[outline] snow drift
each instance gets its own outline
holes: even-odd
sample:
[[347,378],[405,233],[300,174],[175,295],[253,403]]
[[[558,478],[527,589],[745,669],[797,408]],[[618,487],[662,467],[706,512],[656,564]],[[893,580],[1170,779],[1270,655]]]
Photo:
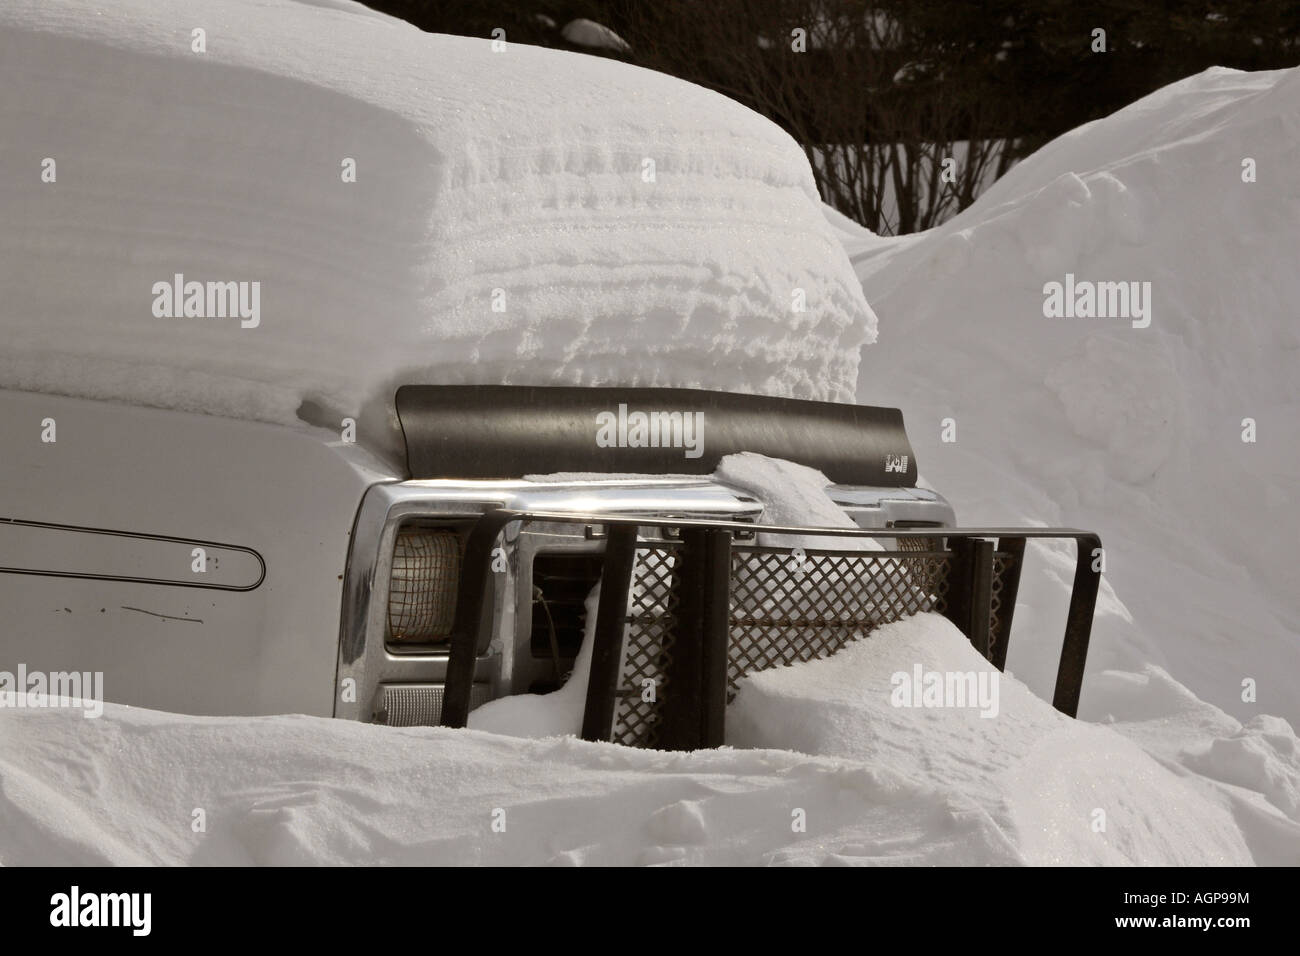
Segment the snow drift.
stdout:
[[[841,247],[821,217],[808,163],[793,139],[754,112],[703,88],[603,58],[428,33],[348,5],[269,0],[121,0],[107,17],[93,0],[15,0],[0,7],[0,287],[4,296],[0,385],[293,423],[304,400],[326,417],[385,407],[397,383],[591,384],[693,386],[828,400],[852,400],[859,346],[875,337],[875,321]],[[152,287],[179,274],[188,282],[260,282],[260,325],[241,329],[238,318],[156,317]]]
[[[0,836],[0,864],[172,864],[564,865],[828,863],[1016,863],[1020,856],[980,808],[864,763],[767,750],[664,753],[558,738],[528,741],[479,732],[426,728],[398,729],[309,717],[193,718],[109,705],[104,718],[89,722],[70,711],[0,711]],[[803,810],[809,824],[802,834],[791,827],[793,810]],[[205,810],[205,832],[192,830],[195,808]]]
[[108,704],[101,719],[84,719],[79,709],[0,709],[0,863],[5,865],[168,864],[215,865],[935,864],[1294,864],[1300,857],[1300,753],[1289,727],[1265,721],[1246,726],[1196,699],[1158,670],[1138,679],[1146,712],[1131,722],[1102,726],[1068,720],[1007,675],[1003,676],[995,719],[959,709],[896,707],[890,703],[892,675],[918,664],[934,670],[990,670],[947,620],[924,614],[889,626],[831,659],[763,672],[748,679],[729,715],[729,740],[738,747],[684,754],[645,751],[557,736],[534,740],[442,728],[392,728],[305,716],[225,718],[179,716]]
[[[752,674],[728,713],[728,742],[739,747],[763,747],[832,756],[889,769],[913,785],[936,788],[980,818],[980,831],[1005,841],[1017,861],[1031,865],[1117,865],[1293,864],[1300,859],[1300,817],[1291,801],[1300,770],[1295,734],[1281,721],[1272,738],[1238,724],[1160,675],[1183,695],[1178,708],[1168,706],[1169,693],[1156,692],[1143,721],[1104,726],[1066,718],[1012,676],[998,673],[947,619],[925,614],[882,627],[829,659]],[[977,678],[996,689],[991,702],[934,708],[896,694],[914,673]],[[1170,721],[1179,710],[1191,726]]]
[[[905,409],[917,456],[967,524],[1036,522],[1094,527],[1106,545],[1106,588],[1099,611],[1080,714],[1103,716],[1090,689],[1102,669],[1161,665],[1204,699],[1245,720],[1265,712],[1300,721],[1300,597],[1289,529],[1300,494],[1300,394],[1297,390],[1300,221],[1300,70],[1248,73],[1216,69],[1171,85],[1110,116],[1064,135],[1016,167],[963,214],[932,232],[888,241],[835,220],[884,329],[880,344],[865,354],[858,398],[865,403],[892,402]],[[1040,693],[1048,693],[1060,640],[1040,627],[1064,608],[1065,555],[1033,546],[1050,570],[1024,582],[1009,664]],[[1046,318],[1045,286],[1070,274],[1084,281],[1151,282],[1151,325],[1141,329],[1125,318]],[[956,423],[955,443],[940,440],[948,417]],[[1243,442],[1247,418],[1256,424],[1256,442]]]

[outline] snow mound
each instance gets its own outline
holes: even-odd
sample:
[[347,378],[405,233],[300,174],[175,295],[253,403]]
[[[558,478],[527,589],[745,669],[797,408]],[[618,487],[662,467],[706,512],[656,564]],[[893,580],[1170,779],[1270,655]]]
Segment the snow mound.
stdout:
[[[562,738],[530,741],[438,728],[397,729],[312,717],[202,718],[175,716],[109,704],[102,719],[88,721],[72,710],[0,710],[0,863],[7,865],[161,864],[578,865],[884,863],[1015,863],[1018,853],[977,808],[950,805],[943,793],[866,764],[771,751],[652,752]],[[203,810],[203,832],[195,832],[196,810]]]
[[[1000,675],[944,617],[926,614],[885,626],[831,658],[756,673],[747,678],[728,714],[728,742],[739,747],[761,746],[840,757],[890,769],[917,786],[939,787],[953,804],[975,808],[1015,848],[1020,861],[1032,865],[1194,865],[1251,863],[1259,853],[1273,859],[1280,852],[1300,857],[1300,829],[1276,811],[1257,810],[1256,818],[1270,822],[1286,844],[1250,840],[1231,801],[1209,782],[1164,765],[1133,740],[1111,728],[1067,719],[1009,674]],[[972,694],[962,707],[899,697],[897,690],[921,675],[962,676],[995,690],[976,705]]]
[[1282,809],[1295,768],[1295,737],[1283,726],[1264,723],[1246,730],[1273,750],[1266,768],[1203,748],[1231,719],[1176,687],[1143,696],[1160,715],[1110,727],[1068,720],[1004,674],[991,718],[973,709],[893,706],[897,674],[913,670],[993,673],[946,619],[923,615],[885,627],[830,659],[762,672],[748,678],[728,715],[731,748],[685,754],[637,750],[561,736],[532,740],[440,728],[392,728],[304,716],[225,718],[179,716],[107,704],[101,718],[87,721],[77,709],[0,709],[0,865],[166,864],[577,865],[677,864],[1278,864],[1300,859],[1300,825]]
[[[1166,668],[1198,695],[1244,721],[1269,711],[1300,722],[1300,601],[1288,535],[1278,531],[1300,497],[1300,400],[1295,385],[1300,336],[1294,310],[1300,298],[1300,181],[1293,172],[1300,144],[1300,70],[1251,73],[1214,69],[1159,90],[1128,108],[1062,136],[1021,163],[957,218],[928,233],[896,240],[851,234],[842,220],[835,221],[885,331],[880,344],[865,354],[858,397],[865,403],[891,402],[907,410],[910,437],[932,480],[953,502],[964,524],[1035,522],[1096,528],[1106,547],[1106,575],[1080,713],[1093,716],[1091,682],[1105,668],[1137,672],[1150,663]],[[1047,283],[1064,283],[1068,274],[1080,281],[1150,283],[1150,326],[1141,329],[1128,318],[1047,318]],[[1018,615],[1009,666],[1041,694],[1049,694],[1060,638]],[[1069,556],[1033,544],[1029,568],[1046,561],[1054,570],[1032,571],[1020,598],[1040,625],[1062,608]],[[956,422],[957,442],[940,440],[946,418]]]
[[[121,0],[107,17],[96,0],[12,0],[0,8],[0,287],[4,294],[0,387],[47,391],[293,423],[304,400],[331,413],[382,415],[398,383],[620,384],[705,387],[827,400],[853,400],[859,346],[875,337],[875,323],[846,257],[822,217],[807,160],[791,138],[759,115],[703,88],[604,58],[427,33],[349,4],[268,0]],[[257,324],[227,317],[158,317],[155,286],[184,281],[261,283]]]

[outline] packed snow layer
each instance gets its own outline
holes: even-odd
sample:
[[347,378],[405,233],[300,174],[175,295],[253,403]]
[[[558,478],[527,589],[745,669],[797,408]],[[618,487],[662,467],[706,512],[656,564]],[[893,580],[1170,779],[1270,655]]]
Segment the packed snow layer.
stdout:
[[[865,404],[893,403],[906,410],[909,436],[929,476],[968,525],[1034,522],[1096,528],[1105,546],[1105,579],[1081,704],[1084,717],[1110,714],[1091,689],[1102,670],[1161,666],[1201,697],[1245,721],[1269,712],[1300,722],[1300,585],[1292,552],[1295,504],[1300,498],[1300,393],[1295,386],[1300,350],[1298,250],[1300,246],[1300,70],[1253,73],[1214,69],[1164,88],[1114,115],[1064,135],[1021,163],[961,215],[929,233],[883,240],[832,216],[882,323],[881,343],[864,354],[859,397]],[[1066,548],[1033,544],[1010,650],[1010,667],[1041,694],[1050,695],[1073,557]],[[1135,318],[1047,318],[1045,286],[1069,275],[1078,281],[1150,282],[1150,326]],[[1244,443],[1245,419],[1254,420],[1257,441]],[[956,442],[942,441],[946,418],[954,421]]]
[[[381,425],[398,383],[599,384],[693,386],[827,400],[853,400],[859,347],[875,336],[875,321],[845,254],[822,217],[808,162],[794,140],[758,114],[703,88],[605,58],[439,35],[346,4],[273,0],[120,0],[107,16],[97,0],[11,0],[0,7],[0,281],[1,387],[55,392],[291,423],[305,400],[321,421],[364,412]],[[244,317],[170,317],[154,286],[179,276],[186,282],[249,282]]]
[[[528,741],[478,732],[428,728],[397,729],[310,717],[228,718],[182,717],[110,705],[100,720],[86,720],[71,711],[0,710],[0,864],[303,864],[307,863],[552,865],[834,863],[1015,863],[1019,856],[978,807],[950,800],[942,789],[914,784],[882,766],[768,750],[664,753],[558,738]],[[805,833],[792,827],[796,809],[807,819]],[[194,832],[195,810],[203,810],[205,832]]]
[[1300,818],[1295,803],[1300,767],[1295,735],[1281,722],[1243,726],[1154,670],[1146,678],[1116,677],[1108,696],[1139,698],[1146,712],[1132,723],[1109,727],[1068,720],[1009,676],[1001,676],[993,717],[973,709],[894,706],[897,674],[925,671],[994,673],[946,619],[924,615],[888,626],[829,660],[763,672],[748,679],[728,716],[731,748],[686,754],[645,751],[557,736],[536,740],[438,728],[392,728],[304,716],[224,718],[178,716],[108,704],[99,719],[84,719],[79,709],[0,709],[0,865],[146,864],[884,864],[1293,864],[1300,860]]

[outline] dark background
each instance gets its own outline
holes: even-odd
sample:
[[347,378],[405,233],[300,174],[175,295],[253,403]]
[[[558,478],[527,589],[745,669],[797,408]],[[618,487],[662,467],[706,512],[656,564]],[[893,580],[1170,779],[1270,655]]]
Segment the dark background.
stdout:
[[[1112,112],[1167,84],[1212,66],[1257,70],[1300,65],[1300,0],[1098,0],[762,0],[364,0],[370,6],[409,21],[427,31],[485,37],[502,28],[508,41],[614,57],[710,87],[762,113],[786,129],[808,151],[823,199],[865,226],[887,235],[934,226],[963,208],[1017,160],[1063,132]],[[627,42],[629,50],[595,50],[566,41],[563,26],[580,17],[608,26]],[[957,156],[956,182],[942,181],[941,159]],[[807,50],[792,50],[794,29],[805,30]],[[1095,29],[1105,29],[1106,52],[1093,51]]]

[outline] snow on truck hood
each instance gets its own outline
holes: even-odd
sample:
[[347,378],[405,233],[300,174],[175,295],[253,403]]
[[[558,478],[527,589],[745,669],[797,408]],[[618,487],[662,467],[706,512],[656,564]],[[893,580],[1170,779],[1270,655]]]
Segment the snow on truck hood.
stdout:
[[606,59],[515,45],[494,53],[491,41],[435,35],[347,5],[268,0],[121,0],[108,11],[92,0],[10,0],[0,9],[0,287],[1,387],[53,392],[291,423],[305,400],[323,420],[388,407],[398,383],[673,385],[851,402],[860,346],[875,338],[875,321],[850,264],[822,217],[807,160],[792,139],[758,114],[701,87]]

